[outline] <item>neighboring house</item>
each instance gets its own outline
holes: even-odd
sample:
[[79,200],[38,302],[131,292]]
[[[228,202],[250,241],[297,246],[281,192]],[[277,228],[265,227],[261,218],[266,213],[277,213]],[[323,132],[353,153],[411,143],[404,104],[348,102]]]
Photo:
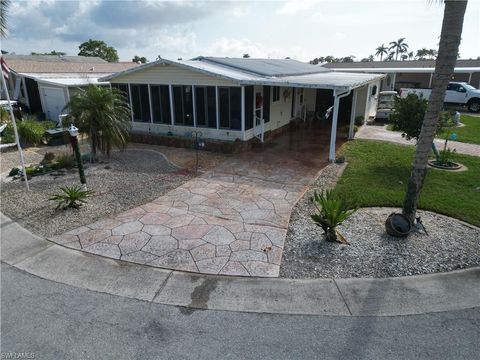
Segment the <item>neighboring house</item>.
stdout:
[[136,63],[130,62],[110,63],[100,58],[94,57],[72,56],[36,55],[3,55],[11,71],[8,87],[11,98],[22,104],[24,109],[33,114],[39,114],[48,119],[56,121],[72,95],[81,87],[90,84],[109,85],[109,82],[99,82],[98,78],[138,66]]
[[[199,57],[194,59],[176,61],[163,59],[99,79],[109,82],[127,93],[132,111],[133,131],[154,134],[168,134],[180,136],[189,136],[193,130],[201,130],[205,138],[229,141],[248,141],[256,137],[263,141],[265,134],[288,125],[292,119],[300,118],[305,120],[307,114],[317,114],[319,120],[333,104],[336,109],[330,118],[331,134],[335,134],[339,123],[350,127],[349,135],[353,138],[353,119],[358,115],[369,117],[374,115],[380,82],[384,75],[359,73],[342,73],[290,59],[266,59]],[[334,160],[336,136],[331,136],[330,147],[330,159]]]
[[[341,63],[328,63],[321,65],[335,71],[347,72],[383,73],[388,75],[382,82],[381,87],[381,91],[392,90],[400,91],[400,88],[431,88],[435,64],[435,60],[417,60],[413,61],[383,61],[363,62]],[[471,60],[457,60],[454,73],[451,80],[455,81],[468,83],[476,88],[480,88],[480,59],[473,59]]]

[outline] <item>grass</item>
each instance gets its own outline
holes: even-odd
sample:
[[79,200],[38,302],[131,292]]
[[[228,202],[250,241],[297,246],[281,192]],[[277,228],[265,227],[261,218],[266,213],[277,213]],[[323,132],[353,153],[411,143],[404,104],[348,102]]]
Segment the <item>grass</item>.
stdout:
[[[371,206],[387,206],[398,207],[402,206],[414,153],[414,148],[410,146],[405,146],[376,141],[362,140],[355,140],[344,145],[341,150],[341,154],[345,155],[348,165],[334,190],[340,193],[360,207]],[[480,214],[479,210],[480,198],[479,183],[480,175],[480,158],[466,155],[455,154],[453,160],[461,163],[468,167],[468,171],[460,172],[448,172],[429,168],[420,200],[419,208],[443,214],[480,226]]]
[[[450,132],[455,132],[457,135],[457,140],[455,141],[474,144],[480,144],[480,117],[471,116],[462,114],[460,121],[466,126],[451,128],[438,134],[437,133],[437,138],[446,139]],[[390,131],[395,131],[391,123],[387,125],[386,129]]]
[[[467,115],[461,115],[461,121],[465,126],[460,127],[449,130],[457,134],[457,141],[466,143],[479,144],[480,146],[480,117],[478,117]],[[445,139],[449,135],[449,131],[444,131],[436,136],[439,138]]]

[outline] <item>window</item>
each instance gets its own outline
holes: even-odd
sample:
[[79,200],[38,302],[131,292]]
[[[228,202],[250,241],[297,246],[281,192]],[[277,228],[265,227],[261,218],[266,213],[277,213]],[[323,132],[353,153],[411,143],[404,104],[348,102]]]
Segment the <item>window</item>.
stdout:
[[125,97],[129,107],[130,103],[129,105],[130,100],[130,96],[129,91],[128,84],[118,84],[112,83],[112,88],[114,88],[121,92],[122,95],[125,96]]
[[169,95],[169,89],[168,85],[151,85],[151,95],[153,118],[153,122],[156,123],[170,124],[171,122],[170,106]]
[[241,130],[241,87],[231,87],[230,90],[230,128],[234,130]]
[[192,91],[192,86],[173,86],[173,99],[174,105],[175,125],[193,126],[193,114]]
[[273,88],[273,100],[271,101],[276,102],[280,100],[280,87],[276,86],[274,87]]
[[219,106],[220,124],[220,128],[230,129],[230,105],[229,101],[230,95],[230,88],[226,87],[220,87],[219,90]]
[[451,83],[447,86],[447,90],[459,92],[466,92],[465,88],[461,85],[459,84]]
[[198,127],[207,127],[216,128],[216,102],[215,87],[210,86],[208,87],[196,86],[195,89],[196,121]]
[[133,109],[134,121],[139,122],[151,122],[150,114],[150,110],[148,89],[148,85],[136,85],[132,84],[131,86],[132,105]]

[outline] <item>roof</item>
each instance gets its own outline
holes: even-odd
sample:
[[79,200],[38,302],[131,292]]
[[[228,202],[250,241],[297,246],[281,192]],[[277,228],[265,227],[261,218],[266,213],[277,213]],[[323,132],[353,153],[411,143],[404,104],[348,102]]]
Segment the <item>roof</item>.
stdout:
[[[380,73],[433,73],[436,69],[433,67],[411,68],[405,68],[347,68],[331,69],[336,72],[338,71],[345,72],[357,72]],[[455,67],[454,72],[457,73],[469,73],[480,72],[480,67]]]
[[281,76],[307,74],[327,71],[326,69],[296,60],[292,59],[272,59],[250,58],[232,58],[210,57],[199,57],[191,60],[197,60],[214,64],[226,66],[230,68],[262,76]]
[[99,81],[100,77],[109,75],[108,73],[100,74],[71,73],[22,73],[23,76],[34,79],[39,82],[59,86],[83,86],[91,84],[102,85],[108,84],[108,82]]
[[34,55],[3,55],[10,69],[17,73],[92,73],[111,74],[138,66],[138,64],[131,62],[124,62],[110,63],[97,57],[71,56]]
[[[408,60],[406,61],[383,61],[361,62],[335,63],[326,63],[321,65],[324,67],[334,69],[374,69],[404,69],[402,70],[413,68],[419,69],[422,68],[435,68],[435,60]],[[459,59],[456,63],[456,68],[480,68],[480,59]]]
[[[161,59],[157,61],[145,64],[134,69],[129,69],[122,72],[100,78],[99,81],[107,81],[154,66],[169,65],[177,66],[216,77],[233,81],[240,85],[264,85],[319,88],[332,89],[347,89],[354,88],[384,77],[384,74],[343,73],[289,59],[246,59],[218,58],[209,58],[199,57],[191,60],[176,60]],[[251,68],[246,69],[246,64],[250,64],[250,60],[253,60]],[[271,64],[272,69],[268,70],[268,64]]]

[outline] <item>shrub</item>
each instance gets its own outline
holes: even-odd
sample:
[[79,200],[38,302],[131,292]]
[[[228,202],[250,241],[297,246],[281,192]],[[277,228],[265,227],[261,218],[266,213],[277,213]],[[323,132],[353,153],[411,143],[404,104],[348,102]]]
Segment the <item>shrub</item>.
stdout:
[[75,165],[75,159],[73,155],[66,153],[64,153],[57,156],[55,162],[50,165],[54,169],[63,169],[61,168],[69,169],[73,168]]
[[20,175],[21,171],[20,172],[20,168],[16,167],[14,168],[12,168],[9,173],[8,176],[11,177],[15,176]]
[[40,163],[40,164],[44,165],[49,164],[51,164],[55,158],[55,154],[51,152],[46,152],[44,156],[44,157]]
[[414,94],[410,94],[405,98],[396,98],[395,101],[394,110],[390,117],[391,122],[395,131],[402,131],[402,136],[409,140],[413,138],[418,139],[425,114],[427,106],[427,100],[424,99]]
[[21,121],[17,123],[17,127],[21,143],[28,146],[33,145],[37,145],[41,143],[44,137],[45,129],[43,125],[39,122],[30,118],[26,118],[28,119]]
[[342,223],[357,210],[355,209],[350,209],[346,201],[335,194],[330,190],[320,193],[315,192],[312,200],[318,210],[318,214],[311,215],[311,217],[315,223],[323,229],[326,240],[331,242],[338,241],[336,227]]
[[362,126],[364,124],[365,120],[364,121],[364,116],[360,115],[355,117],[354,123],[358,128],[358,126]]
[[6,143],[13,143],[15,142],[15,138],[13,125],[11,121],[8,121],[6,127],[1,134],[1,142],[5,144]]
[[57,202],[57,209],[63,206],[64,210],[68,208],[74,208],[78,209],[82,204],[87,202],[86,199],[94,194],[94,191],[88,190],[86,191],[82,190],[80,186],[74,186],[68,187],[60,187],[62,193],[52,195],[48,200]]

